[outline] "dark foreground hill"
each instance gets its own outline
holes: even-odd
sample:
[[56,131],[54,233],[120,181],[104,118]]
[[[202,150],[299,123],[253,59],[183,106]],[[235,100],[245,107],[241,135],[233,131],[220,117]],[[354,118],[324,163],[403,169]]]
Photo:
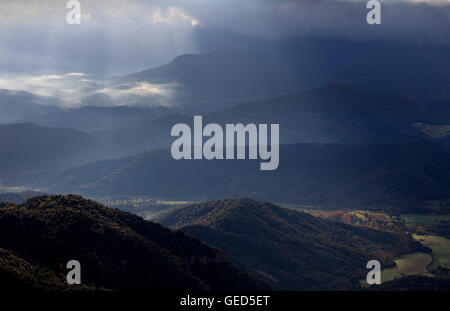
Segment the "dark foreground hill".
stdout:
[[[18,289],[64,290],[69,289],[142,290],[228,290],[239,289],[258,290],[267,288],[263,283],[250,277],[243,271],[233,266],[222,251],[210,248],[196,239],[178,231],[174,232],[157,224],[148,222],[137,216],[105,207],[76,195],[35,197],[20,205],[0,203],[0,271],[1,287],[11,290]],[[68,287],[65,281],[66,270],[65,266],[68,261],[75,259],[81,263],[82,283],[85,287]]]
[[399,235],[354,227],[347,225],[329,222],[304,213],[285,209],[272,204],[259,202],[248,199],[213,201],[180,208],[166,214],[160,220],[163,225],[178,228],[197,237],[208,244],[222,249],[228,253],[232,261],[253,275],[267,282],[272,288],[285,290],[350,289],[359,288],[358,279],[363,279],[367,273],[365,266],[370,259],[378,259],[384,266],[393,265],[393,258],[401,254],[426,249],[406,235]]
[[311,144],[296,144],[280,146],[280,167],[273,171],[260,171],[260,160],[173,160],[169,150],[159,150],[119,159],[95,162],[74,168],[46,174],[31,175],[3,181],[12,185],[22,185],[42,188],[49,192],[64,193],[78,193],[95,197],[111,195],[147,195],[175,199],[200,201],[228,197],[250,197],[261,200],[276,202],[286,202],[323,205],[368,206],[394,206],[409,212],[418,212],[425,211],[421,204],[426,200],[441,200],[450,198],[450,152],[448,147],[425,141],[413,141],[402,143],[359,145]]

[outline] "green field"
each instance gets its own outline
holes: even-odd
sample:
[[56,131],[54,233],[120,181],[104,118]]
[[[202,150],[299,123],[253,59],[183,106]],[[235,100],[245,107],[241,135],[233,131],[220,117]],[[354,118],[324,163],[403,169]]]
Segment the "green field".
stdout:
[[427,267],[433,260],[432,256],[428,254],[424,253],[415,253],[406,255],[400,257],[395,260],[397,266],[382,270],[381,280],[384,282],[390,281],[400,277],[405,276],[424,274],[428,272]]
[[[416,275],[423,275],[432,276],[429,272],[428,274],[427,266],[432,263],[433,259],[431,255],[425,253],[421,253],[417,252],[419,253],[415,253],[404,255],[395,259],[396,266],[390,268],[382,269],[381,274],[381,281],[382,283],[394,280],[405,276]],[[363,287],[368,286],[366,280],[360,280],[360,283]]]
[[427,135],[432,138],[443,138],[449,135],[450,133],[450,125],[433,125],[427,124],[423,126],[422,131]]
[[450,220],[450,215],[429,215],[409,214],[403,214],[405,215],[401,215],[401,219],[407,223],[414,224],[419,224],[432,225],[437,223],[441,220],[448,221]]
[[427,235],[413,235],[414,238],[419,241],[424,245],[431,248],[436,261],[444,268],[450,269],[450,240],[439,236]]
[[396,266],[391,268],[385,269],[383,269],[381,275],[381,279],[382,283],[390,281],[403,277],[405,275],[403,275],[399,272],[397,267]]

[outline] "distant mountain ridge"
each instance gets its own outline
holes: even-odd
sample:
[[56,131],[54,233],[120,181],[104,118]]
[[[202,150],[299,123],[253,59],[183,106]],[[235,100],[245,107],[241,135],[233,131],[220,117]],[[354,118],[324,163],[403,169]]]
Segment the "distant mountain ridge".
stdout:
[[306,142],[345,143],[365,143],[398,141],[422,137],[411,124],[420,120],[423,115],[419,105],[413,101],[405,97],[393,94],[371,91],[347,84],[333,82],[322,86],[308,90],[296,92],[269,99],[239,104],[221,112],[209,115],[207,119],[214,121],[219,120],[220,123],[279,123],[283,130],[282,143]]
[[73,168],[59,171],[28,175],[24,174],[15,178],[3,179],[4,184],[37,187],[58,193],[78,193],[91,196],[126,195],[144,195],[174,199],[199,201],[227,197],[251,197],[265,201],[348,207],[364,205],[368,208],[386,208],[394,211],[427,212],[422,203],[427,200],[442,200],[450,198],[450,147],[423,140],[400,143],[357,145],[317,144],[303,144],[281,145],[280,150],[280,165],[276,171],[259,171],[259,160],[173,160],[168,149],[158,150],[118,159],[99,161]]
[[56,111],[42,115],[32,117],[27,120],[42,126],[51,127],[55,127],[70,128],[90,132],[132,127],[144,122],[148,122],[159,118],[171,112],[171,109],[167,107],[144,107],[122,106],[82,106],[82,107]]
[[[448,87],[450,63],[447,56],[450,52],[449,46],[431,45],[419,45],[387,41],[357,41],[338,39],[303,38],[270,42],[258,42],[250,41],[235,48],[222,46],[205,54],[193,54],[181,55],[166,65],[118,78],[122,82],[177,83],[180,87],[180,98],[185,106],[207,109],[210,104],[216,107],[229,107],[239,101],[271,97],[301,89],[306,89],[332,81],[339,81],[378,91],[396,93],[422,101],[435,100],[450,98]],[[411,64],[415,64],[415,74],[411,75]]]
[[[334,82],[305,91],[299,91],[263,100],[244,102],[227,109],[217,112],[203,115],[204,123],[235,124],[239,123],[248,124],[280,124],[280,143],[285,144],[302,142],[359,144],[403,141],[413,139],[429,137],[413,125],[418,122],[430,122],[445,113],[450,113],[450,107],[443,106],[441,110],[437,108],[429,112],[421,105],[407,98],[396,95],[366,90],[347,84]],[[170,114],[153,121],[143,123],[123,129],[96,132],[92,134],[106,144],[112,145],[114,150],[123,155],[127,155],[153,149],[169,147],[173,140],[169,135],[172,127],[178,123],[184,123],[192,126],[194,120],[191,116],[180,114]]]
[[57,106],[60,102],[55,98],[38,96],[29,92],[0,89],[0,123],[10,123],[22,121],[28,118],[45,115],[45,114],[58,112],[61,109]]
[[[347,84],[334,82],[305,91],[299,91],[263,100],[244,102],[219,112],[203,114],[205,124],[214,122],[219,124],[256,123],[280,124],[281,132],[280,138],[282,144],[309,142],[357,144],[391,142],[396,142],[419,138],[434,139],[417,127],[418,123],[433,124],[439,121],[445,126],[445,116],[450,114],[450,106],[443,102],[436,102],[425,104],[417,103],[407,98],[397,95],[366,90]],[[177,113],[177,109],[162,107],[143,108],[122,106],[116,107],[84,107],[51,113],[31,119],[36,123],[48,127],[60,127],[86,131],[102,143],[105,155],[112,157],[130,155],[150,150],[169,147],[173,140],[170,134],[171,127],[178,123],[193,124],[193,116]]]
[[0,193],[0,202],[8,202],[18,204],[26,202],[29,199],[33,197],[42,196],[45,194],[35,191],[23,191],[21,192],[14,192]]
[[93,137],[85,133],[71,129],[55,128],[48,128],[29,123],[18,123],[20,124],[0,125],[0,176],[4,177],[30,171],[55,169],[73,166],[95,160],[104,153],[101,147],[101,143]]

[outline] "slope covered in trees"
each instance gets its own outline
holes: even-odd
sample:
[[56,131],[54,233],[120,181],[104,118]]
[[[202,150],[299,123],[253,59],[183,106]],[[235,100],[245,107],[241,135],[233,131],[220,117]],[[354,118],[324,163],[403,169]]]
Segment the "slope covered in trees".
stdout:
[[285,209],[269,203],[264,203],[248,199],[213,201],[179,208],[161,217],[160,221],[163,225],[178,228],[197,237],[208,244],[222,249],[229,254],[232,261],[256,277],[260,278],[276,289],[285,290],[359,289],[358,279],[362,279],[367,274],[366,263],[373,258],[379,260],[384,267],[394,264],[394,258],[403,253],[428,250],[407,235],[388,233],[331,222],[317,218],[305,213]]
[[79,260],[82,268],[82,283],[86,289],[131,290],[230,290],[237,289],[258,290],[268,288],[263,283],[252,278],[229,262],[225,253],[207,246],[196,239],[178,231],[174,232],[157,224],[148,222],[137,216],[105,207],[97,203],[78,196],[45,196],[29,199],[26,203],[18,205],[0,203],[0,274],[12,282],[1,284],[9,289],[37,289],[50,290],[81,289],[76,287],[67,288],[64,277],[68,271],[65,266],[69,260]]

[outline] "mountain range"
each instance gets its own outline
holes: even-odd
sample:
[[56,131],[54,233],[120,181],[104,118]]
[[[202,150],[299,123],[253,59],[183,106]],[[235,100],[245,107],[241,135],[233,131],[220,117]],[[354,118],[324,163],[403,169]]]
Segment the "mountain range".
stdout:
[[[413,139],[427,139],[446,142],[447,138],[448,122],[446,117],[450,115],[450,103],[446,101],[419,103],[401,96],[362,89],[351,85],[339,83],[330,83],[319,87],[262,100],[244,102],[221,111],[204,115],[204,123],[232,124],[241,123],[279,123],[281,128],[280,141],[284,144],[301,142],[359,144],[403,141]],[[29,121],[46,128],[68,128],[88,134],[100,143],[97,149],[102,148],[102,152],[94,160],[135,154],[153,149],[169,147],[172,142],[170,131],[173,125],[180,123],[192,125],[194,119],[188,115],[176,113],[177,109],[162,107],[94,107],[87,106],[65,110],[59,110],[30,118]],[[79,145],[80,157],[86,149]],[[441,135],[435,137],[435,131]]]
[[[241,123],[279,123],[281,131],[280,138],[281,143],[286,144],[301,142],[355,144],[398,142],[413,139],[427,139],[445,142],[447,125],[444,121],[450,110],[448,102],[436,102],[421,104],[401,96],[371,91],[340,83],[332,83],[310,90],[297,92],[264,100],[245,102],[222,111],[204,115],[204,123],[232,124]],[[20,143],[23,150],[28,149],[22,156],[46,155],[46,159],[51,162],[74,166],[82,162],[132,155],[149,150],[169,147],[174,139],[170,135],[171,127],[178,123],[193,124],[193,117],[173,112],[177,110],[163,107],[144,108],[134,107],[87,107],[59,110],[32,118],[37,125],[27,124],[5,125],[0,128],[0,133],[11,148],[2,149],[4,165],[17,168],[15,172],[28,171],[30,166],[10,164],[7,159],[15,160]],[[48,152],[52,149],[46,144],[51,141],[59,147],[55,155]],[[67,156],[59,149],[65,149],[64,145],[70,145],[70,151]],[[45,170],[49,167],[38,162],[35,166]],[[54,136],[60,137],[65,142],[52,140]],[[89,147],[81,138],[92,142]],[[74,139],[75,133],[80,138]],[[54,169],[62,166],[55,165]]]
[[[233,124],[239,123],[270,124],[276,123],[280,124],[280,143],[314,142],[356,144],[403,141],[409,139],[432,138],[414,125],[420,122],[426,124],[446,124],[444,120],[445,116],[450,113],[450,105],[446,102],[438,103],[420,104],[408,98],[396,95],[366,90],[351,85],[339,83],[330,83],[323,86],[304,91],[300,91],[277,97],[262,100],[245,102],[221,111],[204,115],[204,123]],[[169,147],[172,141],[169,136],[172,126],[178,123],[184,123],[192,126],[193,118],[187,115],[179,114],[170,114],[153,121],[144,122],[124,129],[98,131],[91,134],[113,148],[115,154],[127,155],[151,149]],[[435,123],[439,121],[444,123]]]
[[286,202],[330,206],[358,206],[391,208],[395,211],[426,212],[422,202],[429,200],[439,200],[450,198],[450,149],[446,146],[424,140],[398,143],[354,145],[320,144],[301,144],[281,145],[280,150],[280,165],[276,171],[259,171],[259,160],[173,160],[168,149],[157,150],[123,158],[95,162],[64,170],[35,174],[23,174],[17,177],[1,180],[6,184],[27,186],[57,193],[78,193],[90,196],[137,195],[196,201],[229,197],[248,197],[275,202]]
[[[145,82],[159,84],[174,83],[180,86],[178,100],[183,102],[184,108],[208,110],[233,105],[237,101],[270,97],[302,89],[306,89],[332,81],[339,81],[354,84],[360,87],[409,96],[421,101],[438,100],[449,98],[448,86],[450,63],[447,56],[450,51],[448,46],[438,45],[420,45],[401,42],[381,41],[357,41],[338,39],[305,38],[262,42],[253,40],[239,40],[238,47],[234,44],[227,46],[222,45],[216,49],[210,49],[209,53],[179,56],[169,64],[118,78],[119,83]],[[411,64],[414,64],[414,74],[411,74]]]
[[[401,213],[449,215],[450,181],[450,47],[442,45],[420,45],[403,42],[305,38],[288,40],[266,40],[230,33],[222,34],[223,41],[209,37],[207,47],[202,45],[203,32],[198,41],[199,54],[185,54],[162,66],[112,78],[96,78],[83,74],[71,78],[71,95],[79,96],[81,107],[63,108],[63,99],[40,96],[22,91],[0,90],[0,189],[34,189],[17,193],[0,193],[0,290],[190,291],[215,290],[335,290],[360,289],[359,280],[365,279],[367,260],[376,259],[385,267],[393,266],[397,256],[414,252],[432,252],[398,229],[388,232],[333,222],[281,206],[306,206],[310,209],[375,210],[402,220]],[[169,147],[176,138],[170,135],[172,127],[179,122],[193,126],[193,115],[202,115],[204,124],[280,124],[280,161],[277,171],[260,171],[260,160],[173,160]],[[148,208],[147,203],[158,205],[158,224],[126,212],[109,208],[79,195]],[[418,276],[387,283],[380,289],[413,288],[442,289],[448,288],[447,279],[434,280]],[[82,263],[82,286],[67,286],[65,264],[74,258]],[[448,221],[443,217],[433,234],[448,235]],[[47,195],[43,193],[64,193],[68,195]]]

